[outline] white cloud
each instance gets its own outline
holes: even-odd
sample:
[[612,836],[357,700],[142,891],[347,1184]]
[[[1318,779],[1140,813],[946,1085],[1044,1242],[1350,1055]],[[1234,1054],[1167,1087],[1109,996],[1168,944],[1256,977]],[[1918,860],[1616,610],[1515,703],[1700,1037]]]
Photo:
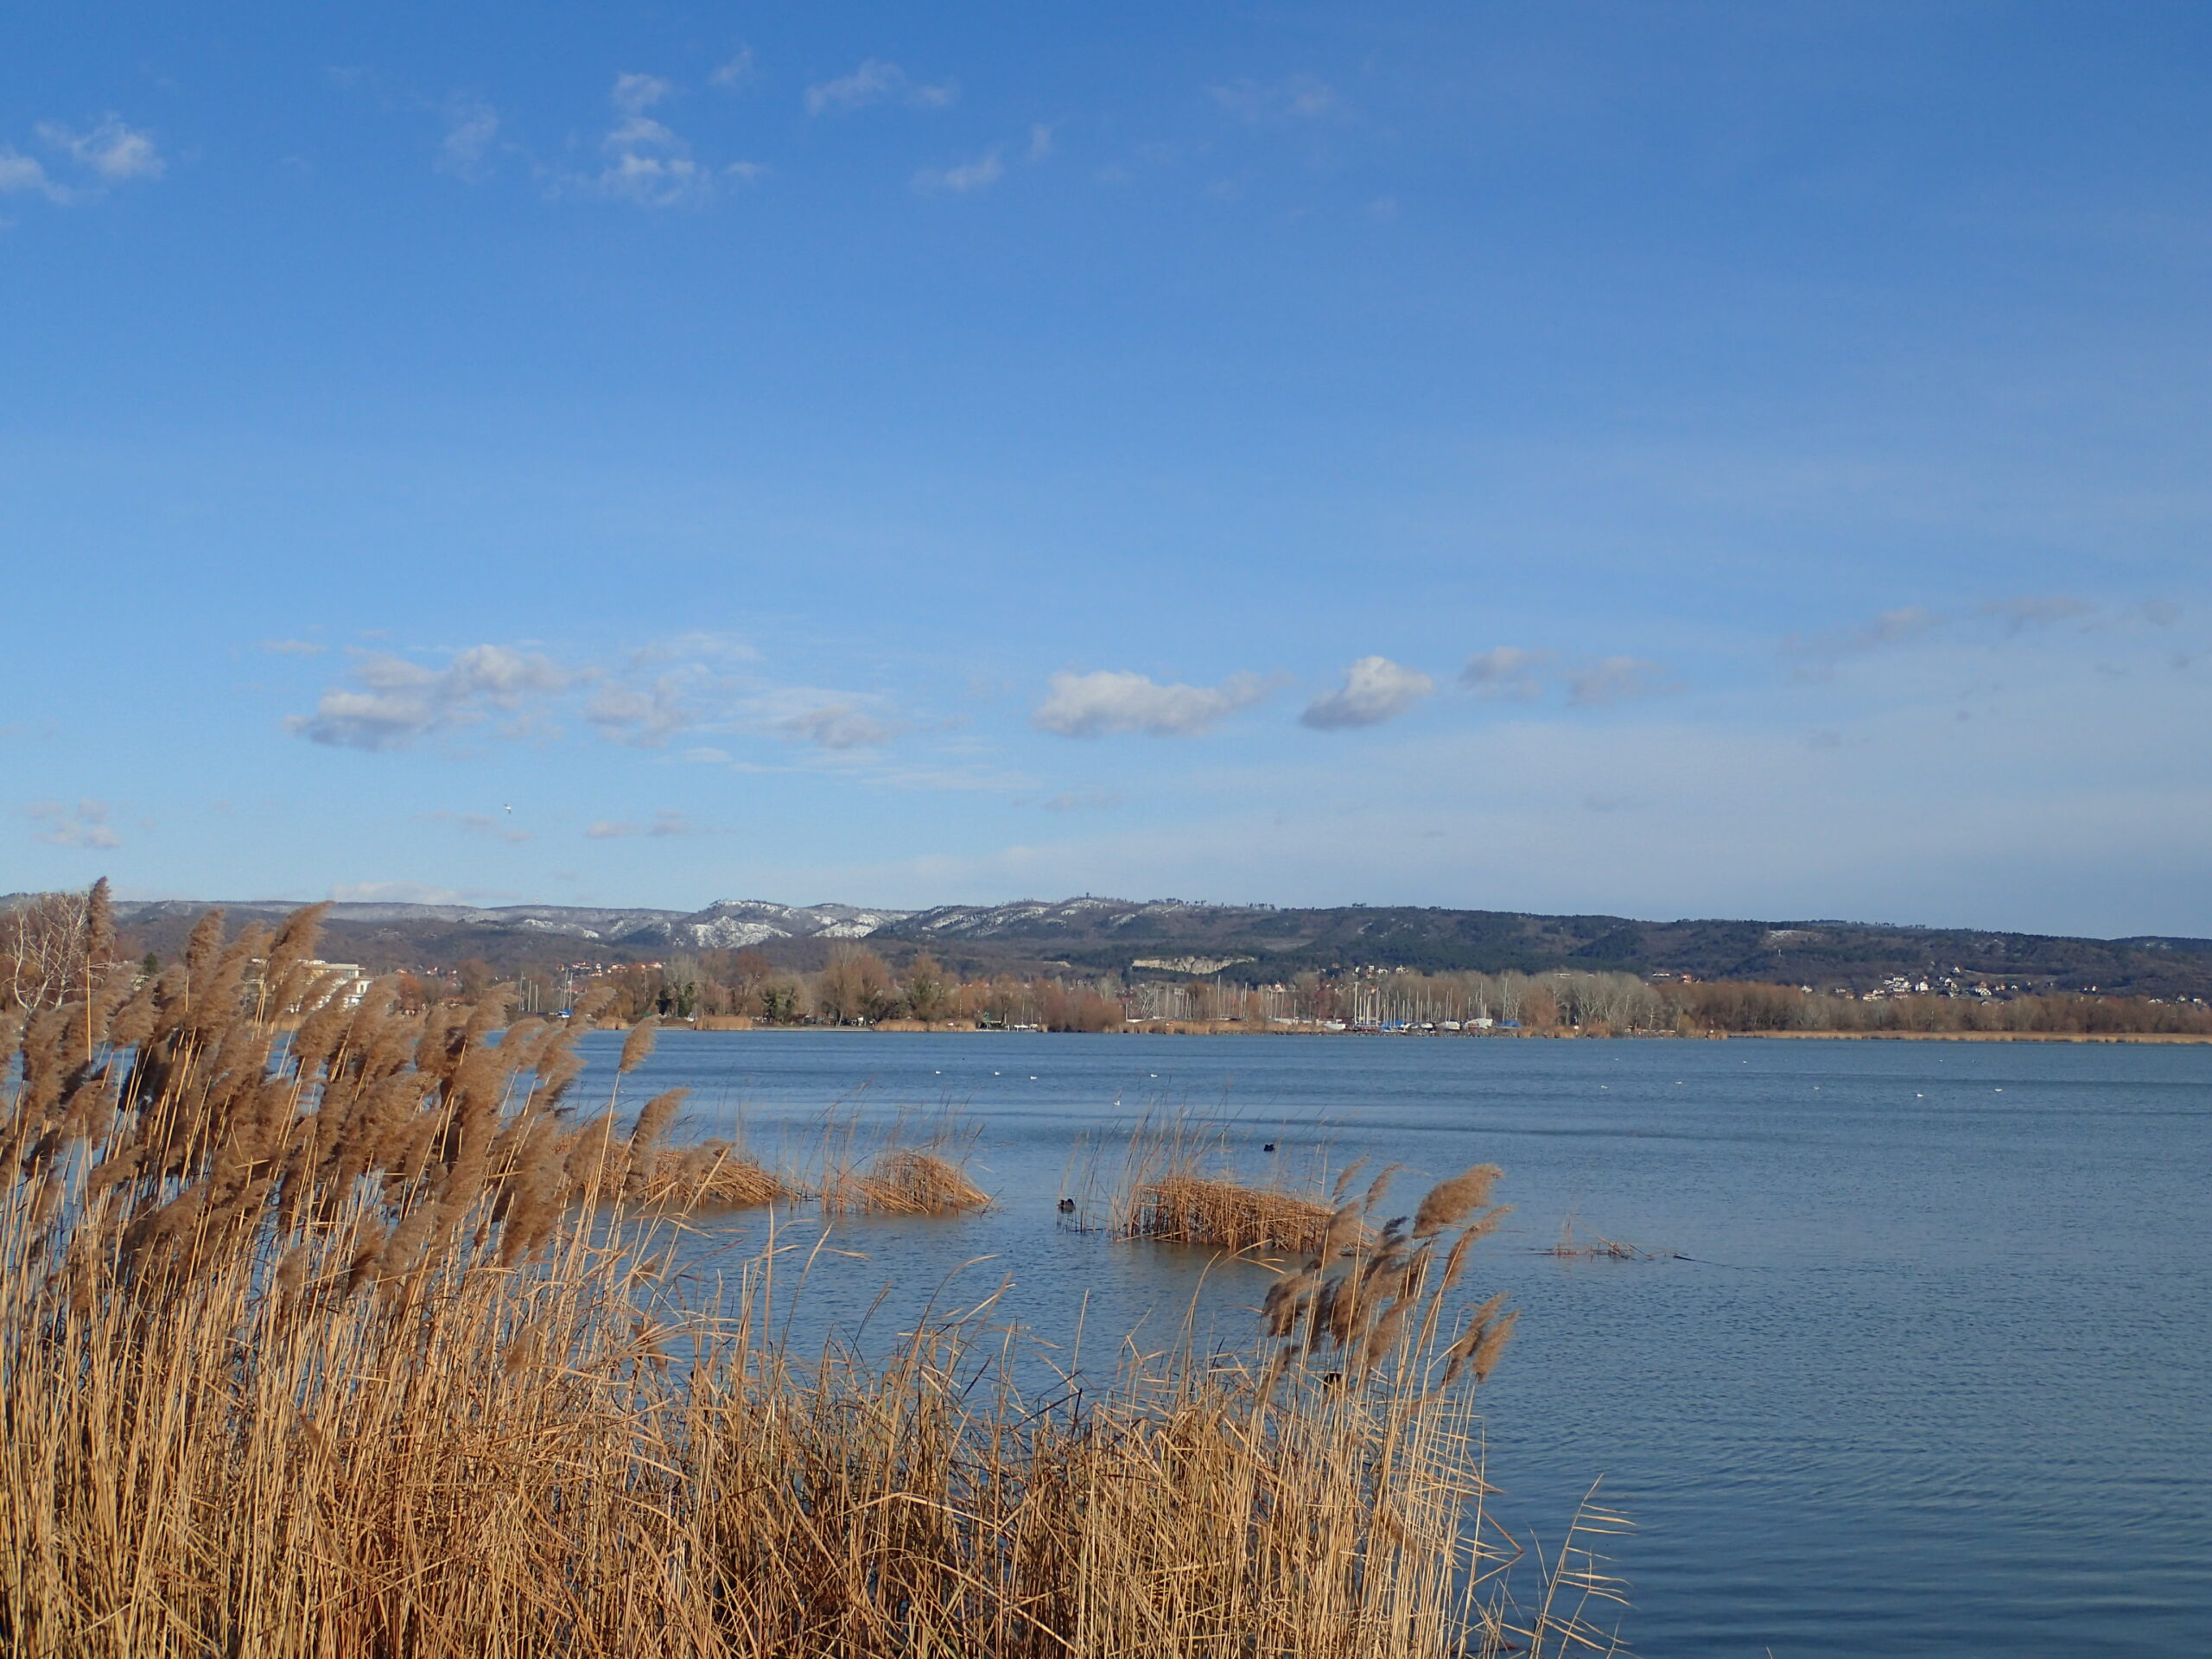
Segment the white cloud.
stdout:
[[1351,664],[1343,687],[1313,700],[1300,716],[1302,725],[1324,730],[1364,727],[1382,723],[1399,715],[1434,690],[1434,682],[1428,675],[1405,667],[1379,655],[1363,658]]
[[976,160],[943,168],[921,168],[913,176],[913,188],[925,193],[946,192],[963,194],[987,188],[1002,177],[1003,168],[1000,151],[995,148]]
[[162,177],[167,164],[149,133],[129,126],[111,113],[87,131],[80,132],[56,122],[41,122],[35,128],[40,140],[85,177],[82,183],[73,184],[51,172],[43,162],[8,146],[0,146],[0,195],[35,194],[60,207],[97,198],[108,185]]
[[699,715],[687,696],[687,687],[697,690],[697,674],[678,671],[662,675],[645,686],[609,682],[598,685],[583,710],[583,717],[608,739],[641,747],[658,747],[675,734],[697,722]]
[[713,176],[688,155],[689,146],[665,125],[644,116],[633,116],[611,130],[601,143],[609,164],[590,181],[599,194],[644,206],[659,207],[695,205],[712,196]]
[[56,123],[39,123],[36,130],[41,139],[107,182],[160,178],[167,168],[149,133],[131,128],[111,112],[89,131],[81,134]]
[[72,192],[51,179],[40,162],[10,149],[0,148],[0,194],[36,192],[56,204],[67,204],[72,198]]
[[1070,737],[1088,738],[1109,733],[1141,732],[1156,736],[1200,735],[1224,718],[1266,697],[1268,689],[1255,675],[1235,675],[1217,688],[1157,683],[1144,675],[1102,670],[1090,674],[1057,673],[1051,677],[1047,698],[1033,714],[1032,723],[1039,729]]
[[757,654],[740,640],[698,632],[645,647],[620,665],[563,664],[543,655],[489,644],[456,653],[442,666],[385,652],[356,651],[346,683],[327,687],[312,712],[287,719],[285,730],[327,745],[378,751],[403,749],[428,736],[481,724],[495,715],[513,715],[491,730],[505,738],[546,734],[555,713],[575,713],[606,740],[640,749],[664,749],[678,736],[690,739],[678,758],[690,761],[736,764],[727,749],[696,746],[708,734],[738,733],[810,744],[829,752],[872,748],[888,742],[909,728],[888,699],[879,694],[807,685],[778,685],[746,666]]
[[489,178],[491,171],[486,162],[498,137],[500,122],[495,108],[480,99],[457,99],[448,109],[448,125],[440,148],[437,169],[469,182]]
[[879,747],[898,734],[901,728],[849,702],[833,702],[804,710],[777,720],[775,728],[785,736],[832,750]]
[[1541,684],[1535,671],[1548,659],[1548,653],[1508,646],[1499,646],[1471,655],[1459,677],[1460,683],[1486,699],[1533,700],[1541,694]]
[[1576,707],[1602,707],[1643,696],[1656,695],[1676,689],[1672,677],[1660,664],[1630,656],[1611,656],[1585,667],[1568,676],[1568,702]]
[[46,827],[34,836],[38,842],[53,846],[92,849],[112,849],[122,845],[120,838],[106,823],[110,810],[106,803],[89,798],[79,801],[73,810],[60,802],[48,801],[35,803],[23,809],[24,816]]
[[1266,84],[1247,77],[1208,89],[1218,106],[1255,126],[1314,119],[1329,114],[1338,107],[1338,95],[1329,85],[1310,75],[1301,74]]
[[957,100],[959,90],[954,82],[927,84],[916,81],[896,63],[870,57],[849,74],[806,87],[804,102],[810,115],[852,111],[893,101],[913,108],[945,108]]
[[425,736],[472,724],[496,712],[515,713],[532,700],[564,690],[575,677],[548,658],[486,644],[456,652],[442,669],[434,669],[386,652],[363,652],[352,670],[355,687],[332,687],[323,693],[312,714],[288,718],[285,730],[321,744],[377,751],[402,748]]
[[618,75],[609,98],[620,118],[601,141],[605,164],[598,173],[575,177],[569,181],[579,188],[607,198],[655,208],[700,206],[714,197],[717,179],[727,175],[747,181],[761,169],[743,162],[721,170],[699,162],[692,156],[690,144],[666,124],[645,113],[673,94],[672,84],[655,75],[632,73]]
[[326,645],[310,641],[286,639],[263,641],[262,649],[272,654],[282,655],[308,656],[323,654],[328,648]]
[[1027,149],[1027,159],[1035,163],[1046,159],[1053,154],[1055,147],[1054,130],[1049,124],[1035,124],[1031,126]]
[[708,77],[709,86],[726,92],[734,92],[758,78],[754,54],[749,47],[740,47],[733,56],[714,69]]
[[618,75],[610,99],[618,110],[631,115],[640,114],[668,98],[674,92],[671,83],[662,78],[642,73],[627,73]]

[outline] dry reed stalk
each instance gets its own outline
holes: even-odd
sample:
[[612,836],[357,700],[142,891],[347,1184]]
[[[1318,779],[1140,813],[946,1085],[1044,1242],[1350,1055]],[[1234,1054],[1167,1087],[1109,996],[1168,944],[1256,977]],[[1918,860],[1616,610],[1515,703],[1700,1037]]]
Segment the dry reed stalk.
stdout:
[[1253,1250],[1310,1253],[1320,1250],[1334,1213],[1325,1202],[1286,1192],[1173,1171],[1137,1185],[1120,1225],[1123,1235],[1167,1242],[1213,1246],[1232,1251]]
[[726,1141],[711,1141],[676,1148],[663,1148],[644,1179],[641,1200],[654,1208],[683,1211],[750,1208],[795,1202],[802,1194],[795,1185]]
[[[1132,1131],[1124,1152],[1121,1179],[1111,1206],[1116,1236],[1217,1248],[1234,1252],[1320,1254],[1355,1242],[1365,1230],[1357,1221],[1341,1222],[1339,1205],[1279,1185],[1250,1184],[1235,1178],[1224,1136],[1180,1118],[1161,1122],[1146,1119]],[[1356,1164],[1339,1177],[1338,1198],[1361,1166]]]
[[824,1217],[863,1214],[908,1216],[968,1214],[990,1207],[990,1198],[968,1177],[964,1167],[976,1136],[973,1128],[949,1120],[920,1125],[902,1117],[865,1137],[857,1114],[847,1113],[824,1118],[812,1188]]
[[0,1103],[0,1649],[30,1659],[295,1659],[409,1654],[981,1659],[1397,1659],[1414,1654],[1560,1656],[1602,1645],[1586,1609],[1618,1590],[1588,1548],[1610,1518],[1582,1516],[1531,1623],[1518,1620],[1496,1576],[1512,1549],[1488,1522],[1471,1395],[1440,1379],[1503,1340],[1495,1303],[1463,1331],[1397,1231],[1318,1275],[1394,1294],[1386,1351],[1348,1375],[1307,1366],[1315,1300],[1294,1302],[1289,1340],[1228,1362],[1185,1349],[1130,1359],[1113,1382],[1025,1402],[982,1320],[924,1325],[874,1365],[837,1349],[803,1366],[779,1344],[766,1314],[776,1251],[753,1263],[728,1306],[680,1309],[651,1266],[660,1224],[567,1201],[578,1167],[605,1192],[668,1167],[652,1138],[562,1122],[568,1033],[508,1028],[480,1009],[398,1014],[386,994],[348,1012],[248,991],[238,947],[207,928],[141,1010],[134,1052],[110,1049],[123,1008],[94,995],[23,1026],[18,1075]]

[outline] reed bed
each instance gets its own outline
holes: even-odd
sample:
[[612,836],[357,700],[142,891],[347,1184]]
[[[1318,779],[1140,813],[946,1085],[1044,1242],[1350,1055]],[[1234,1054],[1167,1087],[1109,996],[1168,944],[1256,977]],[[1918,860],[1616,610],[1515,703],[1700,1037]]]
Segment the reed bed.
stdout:
[[965,1173],[976,1135],[974,1129],[948,1118],[933,1123],[918,1123],[902,1117],[875,1131],[864,1130],[855,1113],[825,1118],[817,1157],[813,1192],[823,1215],[957,1216],[988,1209],[991,1198]]
[[1110,1203],[1113,1231],[1120,1236],[1217,1248],[1235,1253],[1311,1254],[1323,1249],[1353,1170],[1325,1197],[1318,1184],[1304,1192],[1281,1178],[1255,1183],[1238,1178],[1222,1132],[1179,1119],[1142,1121],[1132,1131],[1123,1153],[1121,1177]]
[[10,1022],[20,1067],[0,1114],[0,1651],[101,1659],[671,1655],[681,1659],[1370,1658],[1605,1650],[1594,1614],[1619,1593],[1594,1551],[1612,1520],[1586,1512],[1523,1609],[1504,1589],[1513,1548],[1488,1517],[1472,1392],[1511,1331],[1497,1298],[1470,1313],[1452,1292],[1494,1215],[1485,1170],[1438,1186],[1410,1222],[1375,1228],[1366,1197],[1340,1204],[1324,1249],[1276,1283],[1247,1351],[1128,1353],[1116,1376],[1022,1396],[988,1306],[920,1324],[886,1355],[791,1352],[766,1314],[790,1253],[772,1246],[741,1270],[726,1300],[698,1304],[660,1266],[671,1224],[633,1206],[667,1173],[657,1142],[676,1105],[658,1096],[622,1135],[606,1113],[578,1127],[565,1101],[578,1069],[566,1027],[506,1023],[497,1005],[399,1014],[386,987],[347,1009],[308,976],[314,914],[226,944],[211,920],[176,967],[147,987],[94,982],[84,1001]]
[[639,1196],[641,1202],[657,1210],[681,1212],[759,1208],[774,1205],[793,1205],[804,1199],[804,1191],[785,1177],[770,1170],[728,1141],[714,1141],[685,1147],[660,1148],[643,1181]]
[[1281,1190],[1171,1170],[1136,1185],[1121,1225],[1122,1234],[1175,1243],[1214,1246],[1231,1251],[1313,1251],[1321,1248],[1334,1212],[1325,1201]]

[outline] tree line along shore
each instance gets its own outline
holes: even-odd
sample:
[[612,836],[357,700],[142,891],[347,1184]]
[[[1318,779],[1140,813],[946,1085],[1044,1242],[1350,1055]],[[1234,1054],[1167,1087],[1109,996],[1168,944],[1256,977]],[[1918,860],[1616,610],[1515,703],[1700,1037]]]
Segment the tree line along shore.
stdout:
[[[1211,977],[1129,979],[1110,975],[958,977],[925,951],[898,970],[866,946],[838,945],[816,974],[777,967],[757,951],[709,952],[616,968],[588,982],[613,989],[609,1016],[629,1024],[648,1018],[709,1029],[848,1028],[1306,1035],[1339,1034],[1522,1038],[1762,1035],[2196,1040],[2212,1039],[2212,1004],[2083,993],[1973,995],[1917,991],[1860,995],[1751,982],[1656,981],[1625,973],[1554,970],[1540,974],[1352,970],[1334,976],[1309,971],[1278,984],[1241,985]],[[542,1007],[556,1007],[563,988],[548,982],[534,988]]]
[[[446,970],[400,970],[389,977],[397,1006],[414,1012],[451,1001],[474,1001],[505,985],[521,1013],[566,1014],[584,996],[605,990],[606,1021],[627,1026],[642,1020],[721,1030],[798,1028],[1531,1037],[1773,1035],[2031,1039],[2212,1039],[2212,1005],[2200,999],[2047,990],[1924,976],[1875,990],[1568,969],[1529,973],[1352,967],[1261,983],[1216,973],[957,972],[924,949],[896,965],[864,943],[839,942],[812,971],[779,962],[757,948],[674,952],[661,961],[500,971],[476,958]],[[54,1005],[71,993],[73,941],[91,895],[65,893],[11,907],[0,927],[0,1012]],[[115,949],[143,976],[158,975],[163,960],[118,931]],[[378,976],[353,963],[323,964],[353,981],[346,994],[359,997]]]

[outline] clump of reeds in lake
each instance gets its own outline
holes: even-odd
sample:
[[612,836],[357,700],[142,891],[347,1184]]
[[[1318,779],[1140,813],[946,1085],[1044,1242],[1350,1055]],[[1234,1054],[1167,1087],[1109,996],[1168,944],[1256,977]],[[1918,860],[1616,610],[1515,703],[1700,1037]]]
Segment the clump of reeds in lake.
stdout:
[[1301,1191],[1279,1179],[1256,1184],[1238,1178],[1222,1134],[1179,1119],[1161,1122],[1147,1119],[1133,1131],[1123,1155],[1122,1175],[1112,1201],[1113,1230],[1121,1236],[1217,1248],[1234,1252],[1311,1252],[1323,1248],[1338,1206],[1317,1190]]
[[825,1118],[822,1131],[814,1189],[823,1215],[955,1216],[989,1208],[990,1198],[967,1174],[965,1166],[976,1138],[973,1128],[949,1121],[918,1125],[903,1118],[873,1131],[864,1131],[855,1114]]
[[577,1072],[568,1027],[506,1020],[498,1003],[400,1014],[387,985],[347,1008],[312,976],[313,914],[226,943],[211,918],[173,968],[145,985],[93,974],[83,999],[5,1020],[20,1063],[0,1100],[0,1650],[33,1659],[276,1659],[412,1654],[856,1659],[1288,1659],[1581,1653],[1606,1644],[1590,1614],[1617,1590],[1588,1553],[1608,1521],[1586,1513],[1522,1611],[1500,1575],[1515,1550],[1488,1514],[1471,1388],[1503,1338],[1494,1306],[1470,1322],[1448,1296],[1484,1213],[1463,1186],[1270,1298],[1270,1341],[1243,1356],[1128,1352],[1117,1376],[1023,1396],[988,1315],[920,1324],[885,1354],[790,1352],[767,1302],[781,1251],[763,1255],[734,1281],[728,1303],[696,1305],[662,1265],[671,1226],[644,1208],[575,1199],[651,1186],[667,1103],[620,1135],[604,1117],[577,1127],[563,1103]]

